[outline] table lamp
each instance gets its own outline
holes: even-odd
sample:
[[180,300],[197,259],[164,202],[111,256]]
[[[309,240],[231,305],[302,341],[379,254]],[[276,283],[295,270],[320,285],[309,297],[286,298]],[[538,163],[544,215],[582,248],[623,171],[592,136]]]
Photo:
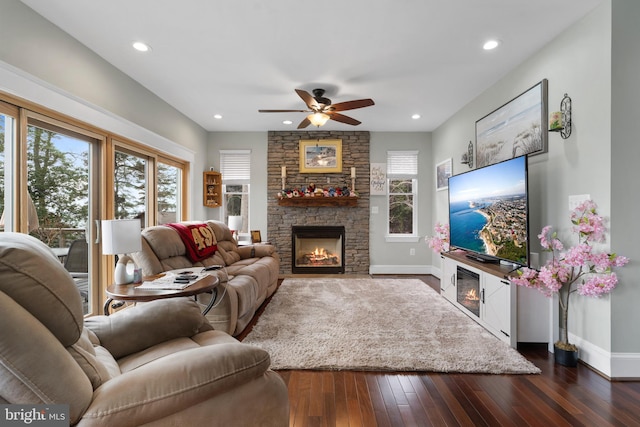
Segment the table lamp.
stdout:
[[237,240],[240,232],[242,228],[242,216],[229,216],[228,219],[228,226],[232,233],[236,239]]
[[[115,268],[114,281],[116,285],[127,284],[133,281],[135,265],[131,257],[127,254],[133,252],[141,251],[141,223],[139,219],[124,219],[120,220],[106,220],[102,221],[102,247],[104,255],[120,255]],[[133,264],[131,269],[127,268],[129,263]]]

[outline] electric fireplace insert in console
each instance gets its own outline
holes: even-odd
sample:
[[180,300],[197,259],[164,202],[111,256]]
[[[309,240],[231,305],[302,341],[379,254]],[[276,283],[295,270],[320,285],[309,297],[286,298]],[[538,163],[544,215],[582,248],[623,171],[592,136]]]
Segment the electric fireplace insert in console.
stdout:
[[476,316],[480,318],[480,303],[481,299],[480,290],[480,276],[476,273],[463,268],[457,265],[457,302],[460,304]]

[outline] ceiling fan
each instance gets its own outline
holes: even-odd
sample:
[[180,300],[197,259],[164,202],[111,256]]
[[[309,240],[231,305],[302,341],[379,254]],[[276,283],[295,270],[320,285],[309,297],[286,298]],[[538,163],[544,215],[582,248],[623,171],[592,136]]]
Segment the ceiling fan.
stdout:
[[350,110],[374,105],[373,99],[362,99],[332,104],[331,99],[324,97],[325,89],[312,89],[313,96],[306,91],[301,89],[295,89],[296,92],[305,103],[309,109],[307,110],[268,110],[262,109],[257,111],[263,113],[286,112],[311,112],[298,126],[297,129],[302,129],[312,124],[319,127],[325,124],[329,119],[351,125],[358,125],[362,122],[337,112],[341,111]]

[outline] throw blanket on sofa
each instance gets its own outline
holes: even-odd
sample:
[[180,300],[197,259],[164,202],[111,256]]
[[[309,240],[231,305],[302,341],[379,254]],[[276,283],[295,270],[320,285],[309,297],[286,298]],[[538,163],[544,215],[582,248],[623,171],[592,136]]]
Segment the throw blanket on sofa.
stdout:
[[217,242],[213,231],[206,223],[190,224],[169,223],[165,225],[176,230],[184,243],[187,251],[188,258],[193,262],[198,262],[213,255],[217,249]]

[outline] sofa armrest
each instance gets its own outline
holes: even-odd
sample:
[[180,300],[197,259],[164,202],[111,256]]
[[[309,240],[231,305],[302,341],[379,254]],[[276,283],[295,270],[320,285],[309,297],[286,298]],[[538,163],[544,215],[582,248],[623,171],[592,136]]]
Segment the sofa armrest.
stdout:
[[182,337],[191,337],[200,331],[203,326],[207,321],[200,311],[200,306],[191,298],[171,298],[143,303],[116,313],[110,316],[95,316],[85,319],[85,326],[96,334],[101,344],[117,359],[172,339]]
[[255,245],[240,246],[236,249],[242,259],[259,258],[268,256],[272,256],[275,252],[275,248],[273,245],[265,244],[259,244]]
[[81,426],[85,420],[90,425],[145,425],[186,409],[212,398],[263,375],[269,369],[270,361],[268,353],[256,347],[240,343],[223,343],[184,350],[154,361],[110,380],[95,390],[94,399],[84,415]]

